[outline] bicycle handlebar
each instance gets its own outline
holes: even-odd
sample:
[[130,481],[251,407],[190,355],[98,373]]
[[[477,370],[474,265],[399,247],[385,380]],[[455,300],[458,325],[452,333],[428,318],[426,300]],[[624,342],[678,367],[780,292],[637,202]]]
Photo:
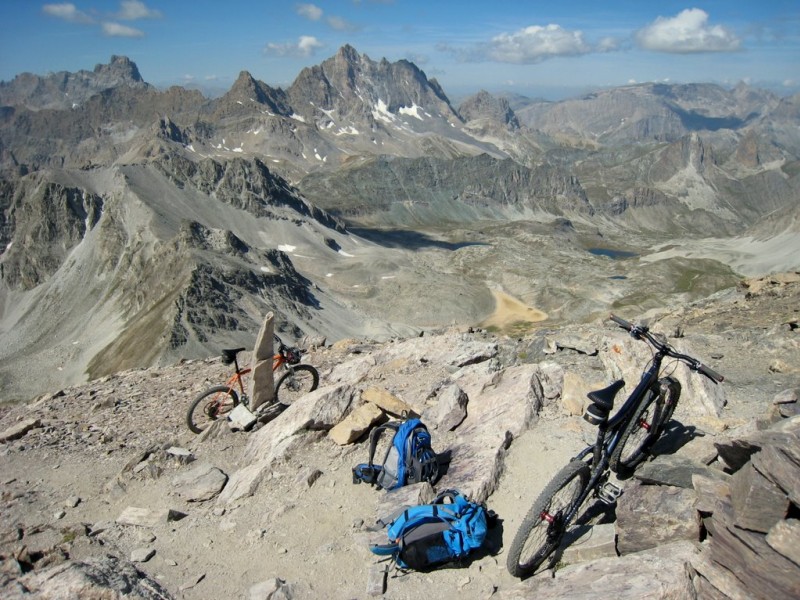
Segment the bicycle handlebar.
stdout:
[[639,339],[644,338],[658,350],[671,357],[682,361],[687,364],[691,370],[697,371],[707,377],[715,383],[720,383],[724,381],[724,376],[723,376],[693,357],[680,353],[675,350],[667,343],[661,341],[651,334],[648,327],[644,325],[635,325],[611,313],[610,318],[622,328],[628,331],[634,338]]

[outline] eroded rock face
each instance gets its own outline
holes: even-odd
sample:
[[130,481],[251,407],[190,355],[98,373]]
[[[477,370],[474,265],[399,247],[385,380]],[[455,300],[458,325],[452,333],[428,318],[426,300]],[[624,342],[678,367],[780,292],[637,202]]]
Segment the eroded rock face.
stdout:
[[111,598],[127,597],[143,600],[169,600],[175,597],[154,579],[137,569],[132,563],[112,557],[107,557],[84,561],[67,561],[61,564],[26,575],[15,582],[6,582],[2,589],[4,597],[10,600],[24,600],[36,598]]

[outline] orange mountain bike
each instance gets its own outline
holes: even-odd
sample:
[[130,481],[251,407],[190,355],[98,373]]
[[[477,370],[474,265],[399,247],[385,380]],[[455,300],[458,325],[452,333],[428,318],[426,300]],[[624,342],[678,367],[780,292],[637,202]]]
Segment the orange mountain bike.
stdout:
[[[234,364],[235,372],[224,384],[208,388],[195,398],[187,410],[186,423],[191,431],[200,434],[211,422],[224,417],[240,403],[249,406],[249,398],[245,390],[244,377],[253,369],[239,367],[237,355],[246,348],[222,349],[222,360],[224,364]],[[278,378],[275,388],[275,399],[284,409],[301,396],[316,389],[319,383],[319,374],[315,367],[305,364],[299,364],[303,353],[300,349],[286,346],[276,334],[275,339],[279,350],[273,355],[273,373],[283,370],[283,374]]]

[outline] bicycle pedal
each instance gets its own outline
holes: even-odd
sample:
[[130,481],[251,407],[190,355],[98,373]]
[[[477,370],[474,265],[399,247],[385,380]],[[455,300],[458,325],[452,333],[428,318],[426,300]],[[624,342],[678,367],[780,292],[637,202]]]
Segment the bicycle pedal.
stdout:
[[598,490],[597,497],[603,502],[610,505],[615,503],[624,490],[619,486],[611,482],[605,482]]

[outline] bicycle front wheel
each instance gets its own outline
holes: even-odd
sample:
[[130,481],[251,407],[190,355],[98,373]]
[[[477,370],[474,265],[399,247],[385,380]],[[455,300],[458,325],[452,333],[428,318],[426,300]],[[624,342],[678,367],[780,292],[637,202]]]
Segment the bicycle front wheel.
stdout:
[[186,422],[190,430],[194,433],[199,434],[218,418],[225,417],[240,402],[235,391],[225,386],[215,386],[206,390],[196,397],[187,411]]
[[508,571],[514,576],[522,578],[532,575],[558,547],[569,525],[565,518],[577,508],[576,504],[587,486],[590,476],[589,465],[581,461],[571,461],[558,472],[541,493],[523,520],[510,546],[507,562]]
[[645,457],[647,452],[658,437],[662,414],[662,410],[657,402],[659,398],[659,388],[657,383],[649,387],[627,423],[609,460],[609,466],[612,471],[624,475],[629,474]]
[[276,386],[275,396],[277,401],[284,406],[289,406],[296,400],[302,396],[316,389],[319,383],[319,373],[313,366],[301,364],[292,367],[285,373],[279,379]]

